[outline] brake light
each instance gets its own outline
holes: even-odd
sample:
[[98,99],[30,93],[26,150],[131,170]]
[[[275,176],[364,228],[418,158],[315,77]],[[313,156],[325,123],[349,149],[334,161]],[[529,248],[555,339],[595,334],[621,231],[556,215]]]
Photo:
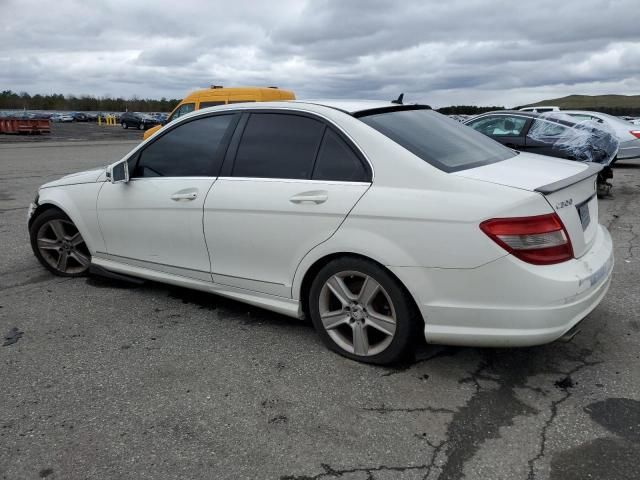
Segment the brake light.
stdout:
[[573,258],[573,251],[570,239],[562,222],[556,213],[527,217],[497,218],[484,221],[479,225],[482,231],[503,248],[525,262],[538,265],[546,265],[560,263]]
[[640,130],[633,130],[629,132],[637,138],[640,138]]

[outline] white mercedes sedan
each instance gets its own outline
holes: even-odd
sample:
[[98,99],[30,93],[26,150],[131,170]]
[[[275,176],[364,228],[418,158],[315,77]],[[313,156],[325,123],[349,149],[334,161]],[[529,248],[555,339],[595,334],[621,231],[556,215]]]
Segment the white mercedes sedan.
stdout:
[[580,321],[600,303],[609,286],[613,266],[612,243],[608,232],[599,222],[595,182],[600,166],[516,152],[424,106],[372,101],[330,101],[239,104],[203,109],[171,122],[120,160],[108,167],[71,175],[43,185],[29,211],[29,231],[35,256],[56,275],[75,276],[91,272],[114,277],[147,279],[207,291],[298,318],[310,318],[326,346],[351,359],[378,364],[392,363],[411,353],[422,331],[427,342],[471,346],[530,346],[573,336]]

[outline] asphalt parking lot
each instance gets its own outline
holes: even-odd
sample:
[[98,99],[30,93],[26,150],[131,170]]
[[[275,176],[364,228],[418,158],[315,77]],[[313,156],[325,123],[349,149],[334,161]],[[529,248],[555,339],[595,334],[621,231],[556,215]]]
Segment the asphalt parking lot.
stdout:
[[640,161],[628,161],[615,169],[613,197],[600,201],[600,222],[608,226],[615,241],[616,263],[612,287],[602,303],[583,323],[583,330],[573,341],[534,348],[505,350],[422,346],[414,363],[388,368],[372,367],[347,360],[325,350],[309,324],[207,294],[150,283],[137,287],[99,278],[63,279],[51,276],[33,257],[25,227],[27,207],[40,184],[62,175],[115,161],[134,146],[136,141],[0,144],[0,333],[8,338],[0,348],[0,477],[4,479],[192,479],[440,479],[640,479],[640,208]]
[[36,134],[32,135],[16,134],[0,134],[0,144],[10,143],[15,144],[23,144],[55,142],[102,141],[125,140],[142,140],[144,132],[132,128],[124,129],[119,125],[99,125],[94,122],[74,122],[66,123],[50,122],[51,132],[47,134]]

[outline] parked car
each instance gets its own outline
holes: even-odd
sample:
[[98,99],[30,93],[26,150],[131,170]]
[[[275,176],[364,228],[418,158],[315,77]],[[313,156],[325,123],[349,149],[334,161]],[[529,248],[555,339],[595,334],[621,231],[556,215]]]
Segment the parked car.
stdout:
[[53,114],[50,118],[51,121],[55,122],[70,123],[74,121],[74,119],[72,115],[65,113],[60,113],[56,114]]
[[640,158],[640,129],[636,128],[634,124],[615,116],[599,112],[572,110],[563,110],[561,113],[572,117],[578,120],[591,120],[605,125],[614,132],[619,141],[619,150],[613,163],[618,160],[624,160]]
[[138,112],[126,112],[120,115],[119,122],[124,129],[131,127],[136,128],[140,130],[144,130],[150,128],[159,124],[159,121],[157,119],[150,115]]
[[79,112],[74,112],[71,114],[75,122],[86,122],[90,119],[88,117],[85,113]]
[[28,211],[31,245],[39,262],[56,275],[79,276],[91,270],[122,280],[133,276],[216,293],[297,318],[310,317],[322,340],[333,350],[352,359],[385,365],[411,352],[421,331],[429,343],[508,347],[540,344],[575,335],[580,321],[600,303],[609,286],[613,262],[611,237],[599,222],[595,178],[602,166],[517,152],[422,105],[406,105],[377,101],[319,101],[232,105],[197,111],[178,119],[109,167],[77,173],[43,185]]
[[571,121],[572,117],[559,118],[557,112],[541,114],[521,111],[497,111],[479,115],[463,123],[512,149],[572,160],[599,163],[605,167],[598,176],[599,194],[606,195],[612,186],[606,181],[613,177],[610,165],[616,157],[619,143],[614,133],[600,129],[598,123],[581,121]]
[[[295,100],[295,93],[275,87],[224,87],[217,85],[213,85],[207,89],[196,90],[185,97],[174,109],[164,121],[163,124],[168,123],[190,112],[204,108],[232,103],[257,102],[285,100]],[[158,126],[145,132],[143,138],[147,139],[155,133],[162,127]]]

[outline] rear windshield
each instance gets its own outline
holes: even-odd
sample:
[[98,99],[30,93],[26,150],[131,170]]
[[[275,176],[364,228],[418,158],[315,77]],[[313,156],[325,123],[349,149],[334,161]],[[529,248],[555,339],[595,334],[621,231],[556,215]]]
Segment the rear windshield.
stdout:
[[428,163],[446,172],[452,172],[476,167],[501,161],[516,156],[515,152],[484,135],[458,122],[431,110],[422,108],[398,110],[359,116],[360,120],[377,130]]

